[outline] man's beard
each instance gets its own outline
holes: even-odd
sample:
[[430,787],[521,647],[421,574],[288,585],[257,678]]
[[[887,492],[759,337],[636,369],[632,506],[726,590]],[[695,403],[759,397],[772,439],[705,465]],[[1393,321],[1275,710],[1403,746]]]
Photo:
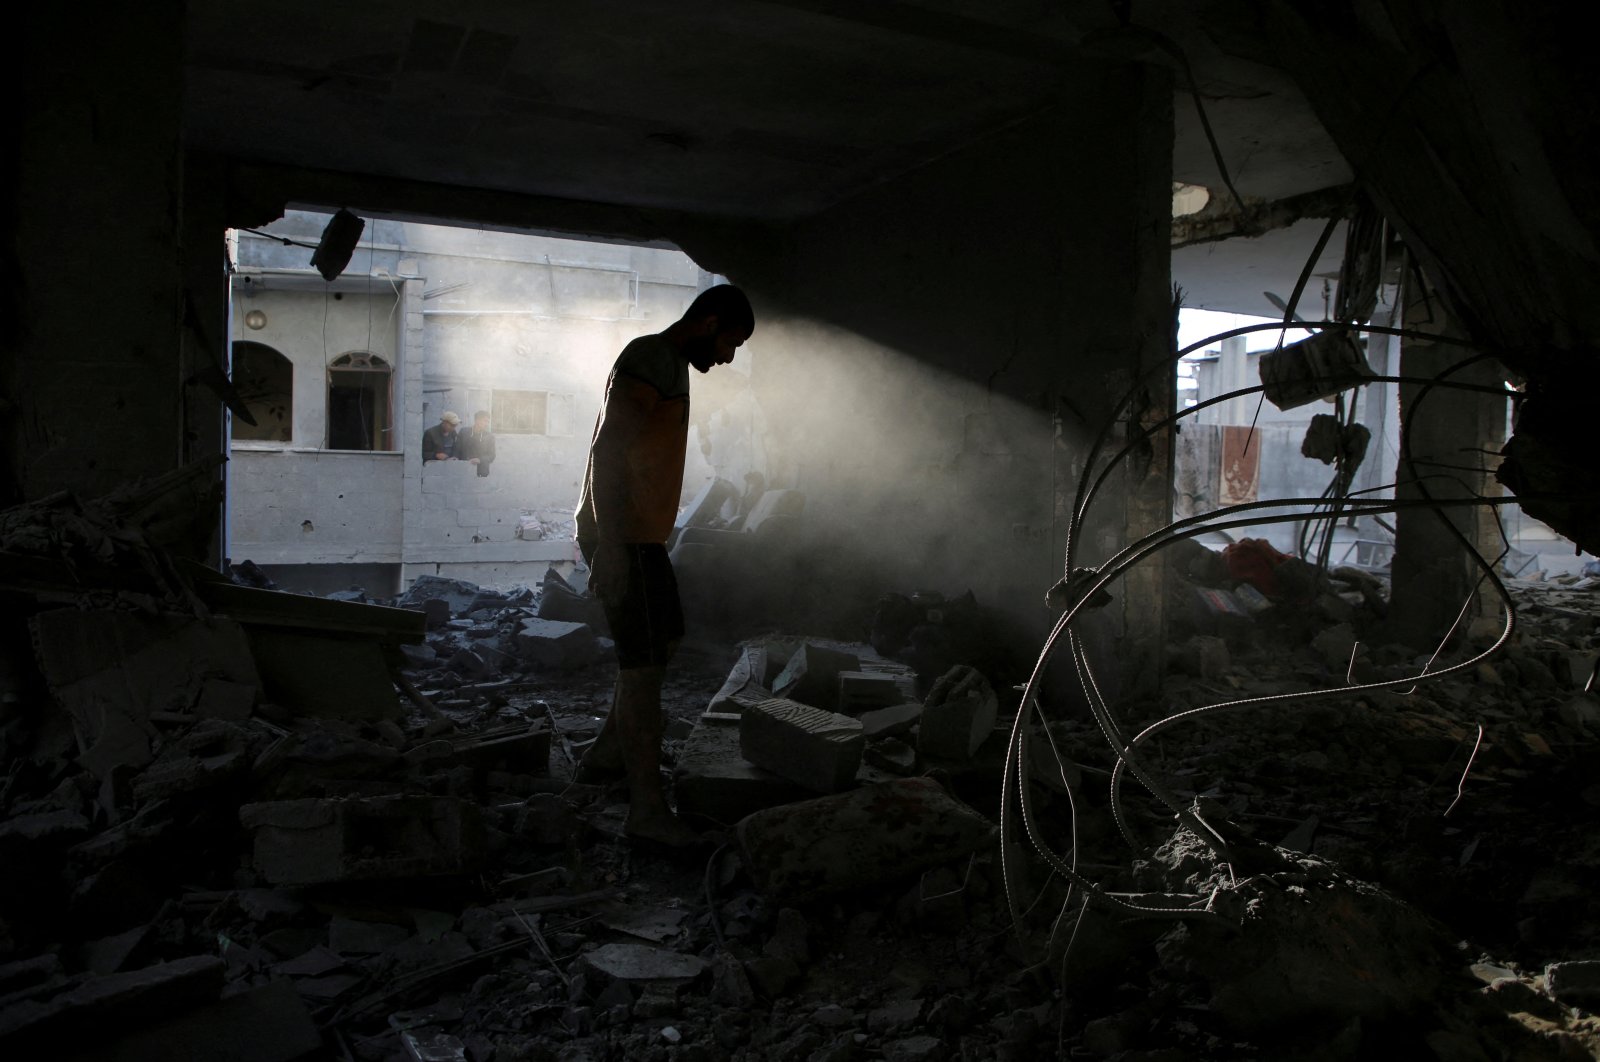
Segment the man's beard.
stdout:
[[686,343],[684,349],[685,356],[693,367],[704,374],[717,364],[716,353],[715,337],[708,338],[695,338]]

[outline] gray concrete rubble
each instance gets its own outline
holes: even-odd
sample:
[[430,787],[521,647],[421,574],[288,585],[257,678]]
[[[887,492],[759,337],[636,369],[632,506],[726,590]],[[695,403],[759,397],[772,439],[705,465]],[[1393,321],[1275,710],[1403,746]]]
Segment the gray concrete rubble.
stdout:
[[860,661],[857,655],[807,642],[798,648],[772,683],[773,692],[778,696],[832,711],[838,708],[841,673],[860,670]]
[[918,750],[923,756],[937,759],[960,760],[970,758],[990,736],[998,717],[998,698],[986,678],[972,667],[958,666],[940,678],[929,692],[919,723]]
[[383,797],[337,800],[309,799],[248,804],[239,810],[240,824],[253,834],[253,865],[267,881],[280,885],[306,885],[322,883],[457,874],[472,870],[482,859],[482,827],[477,806],[454,798]]
[[860,765],[865,741],[862,724],[854,718],[783,699],[771,699],[744,710],[739,726],[740,752],[747,761],[798,784],[815,793],[835,793],[853,783]]
[[595,662],[600,652],[596,635],[586,624],[536,618],[523,619],[515,636],[517,651],[523,659],[543,668],[562,669],[578,669]]
[[994,824],[954,798],[933,780],[915,778],[892,781],[752,814],[738,823],[737,836],[750,871],[763,891],[779,901],[839,895],[897,880],[923,869],[967,855],[994,842]]
[[808,798],[812,793],[798,783],[750,763],[741,752],[740,727],[715,724],[700,724],[678,748],[674,770],[674,789],[680,813],[700,820],[729,826],[752,812]]
[[707,711],[717,714],[738,714],[772,697],[770,684],[778,672],[771,666],[777,662],[774,655],[764,646],[745,646],[721,688],[711,699]]

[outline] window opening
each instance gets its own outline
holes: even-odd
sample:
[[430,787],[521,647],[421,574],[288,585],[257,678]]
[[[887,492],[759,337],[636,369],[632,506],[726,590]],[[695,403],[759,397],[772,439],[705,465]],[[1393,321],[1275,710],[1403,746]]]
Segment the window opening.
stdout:
[[382,357],[366,353],[348,353],[334,360],[328,368],[328,448],[340,450],[388,450],[393,448],[390,441],[392,430],[390,419],[392,369]]
[[234,440],[292,442],[293,414],[293,366],[287,357],[268,345],[251,341],[235,341],[232,346],[232,381],[243,402],[257,423],[253,426],[231,417],[231,435]]

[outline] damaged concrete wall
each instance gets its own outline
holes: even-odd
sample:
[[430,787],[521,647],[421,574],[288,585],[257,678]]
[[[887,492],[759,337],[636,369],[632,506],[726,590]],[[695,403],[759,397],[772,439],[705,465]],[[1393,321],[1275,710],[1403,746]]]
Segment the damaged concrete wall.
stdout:
[[182,90],[183,4],[160,1],[152,5],[96,12],[97,33],[84,34],[80,9],[29,10],[20,20],[19,137],[11,146],[7,238],[8,273],[4,379],[7,494],[32,499],[69,487],[92,497],[132,478],[170,470],[179,460],[182,436],[180,349],[183,342],[180,116]]

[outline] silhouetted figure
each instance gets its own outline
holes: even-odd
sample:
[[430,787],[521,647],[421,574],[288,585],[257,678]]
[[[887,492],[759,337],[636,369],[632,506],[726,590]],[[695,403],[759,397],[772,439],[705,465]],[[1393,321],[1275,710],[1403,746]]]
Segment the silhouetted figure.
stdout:
[[663,332],[634,340],[623,350],[608,378],[603,406],[595,428],[577,514],[577,543],[591,570],[589,586],[605,608],[620,668],[612,708],[596,741],[578,766],[578,780],[592,780],[607,773],[625,772],[630,788],[630,809],[625,828],[628,835],[680,848],[698,842],[697,836],[669,808],[660,783],[660,743],[664,722],[659,700],[664,671],[685,631],[675,576],[664,544],[675,523],[681,494],[689,421],[689,367],[703,372],[730,363],[754,329],[753,314],[746,296],[737,288],[721,284],[699,294],[682,317]]
[[460,416],[452,411],[444,411],[438,424],[426,430],[423,437],[422,454],[423,462],[452,460],[456,459],[460,436],[457,430],[460,423]]
[[496,455],[495,437],[490,429],[490,414],[486,411],[479,411],[474,414],[473,426],[460,432],[457,454],[458,459],[466,460],[476,466],[478,477],[487,477]]

